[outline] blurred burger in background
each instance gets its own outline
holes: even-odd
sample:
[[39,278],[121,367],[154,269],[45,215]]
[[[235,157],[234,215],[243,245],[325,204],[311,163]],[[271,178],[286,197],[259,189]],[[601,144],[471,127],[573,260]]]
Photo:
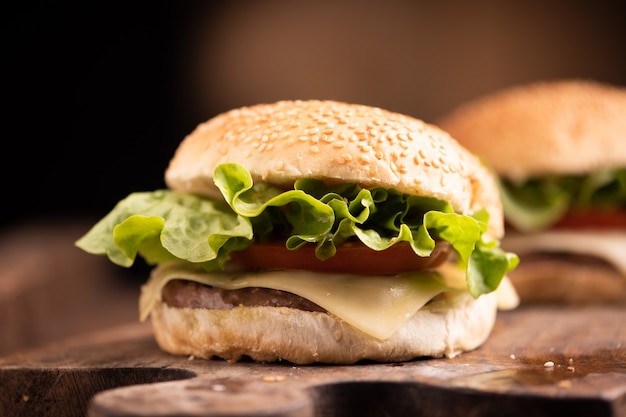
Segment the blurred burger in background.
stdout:
[[437,124],[447,131],[463,145],[484,159],[498,175],[508,233],[502,243],[503,247],[520,255],[520,267],[509,274],[523,302],[554,302],[573,303],[626,301],[626,88],[582,79],[569,79],[537,82],[501,90],[462,104],[438,120]]

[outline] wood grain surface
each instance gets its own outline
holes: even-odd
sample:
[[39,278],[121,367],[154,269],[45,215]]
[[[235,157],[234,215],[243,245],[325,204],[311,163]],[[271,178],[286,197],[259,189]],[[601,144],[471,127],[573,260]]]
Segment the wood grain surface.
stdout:
[[513,311],[500,313],[491,337],[482,347],[452,359],[424,359],[394,364],[363,363],[346,366],[239,363],[171,356],[158,350],[148,324],[132,323],[86,334],[41,348],[10,355],[0,359],[0,408],[2,416],[71,416],[88,415],[94,417],[130,416],[395,416],[553,416],[626,416],[626,308],[614,306],[558,307],[554,306],[525,306]]
[[75,247],[74,242],[89,229],[91,223],[74,220],[54,222],[47,220],[16,226],[8,230],[0,230],[0,357],[23,349],[37,347],[47,343],[96,328],[101,328],[124,323],[137,317],[137,301],[142,277],[134,279],[121,268],[115,266],[104,257],[94,256]]

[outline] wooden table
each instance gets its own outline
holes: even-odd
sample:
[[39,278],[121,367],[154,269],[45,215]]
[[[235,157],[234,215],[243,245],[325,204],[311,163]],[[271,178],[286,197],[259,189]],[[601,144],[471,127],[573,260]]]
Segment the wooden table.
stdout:
[[32,348],[85,331],[106,327],[134,320],[138,316],[137,303],[142,277],[135,277],[136,273],[115,266],[104,257],[90,255],[75,247],[74,242],[90,228],[91,222],[74,220],[56,221],[46,219],[17,225],[0,233],[0,356],[26,348]]
[[534,306],[500,313],[490,339],[480,348],[451,359],[423,359],[397,364],[363,364],[344,366],[238,363],[171,356],[160,351],[153,340],[150,325],[135,322],[86,334],[38,349],[11,355],[0,360],[0,408],[5,416],[31,415],[98,416],[293,416],[553,416],[626,416],[626,308],[611,306],[562,307]]

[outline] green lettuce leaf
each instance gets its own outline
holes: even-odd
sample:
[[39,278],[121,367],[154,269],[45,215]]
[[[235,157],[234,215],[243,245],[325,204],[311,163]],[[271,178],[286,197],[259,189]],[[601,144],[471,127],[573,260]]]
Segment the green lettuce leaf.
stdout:
[[224,203],[202,198],[194,195],[165,190],[159,190],[152,192],[140,192],[131,194],[116,205],[113,210],[95,225],[75,243],[78,247],[89,253],[107,256],[114,264],[129,268],[134,262],[137,254],[143,257],[147,263],[152,265],[173,260],[184,260],[198,264],[209,271],[221,269],[231,251],[244,249],[251,243],[253,236],[253,229],[249,219],[236,214]]
[[418,256],[427,256],[434,250],[437,239],[449,242],[457,254],[459,266],[467,271],[468,287],[474,297],[496,289],[505,273],[515,267],[518,258],[499,249],[497,242],[487,242],[483,234],[487,228],[488,214],[484,209],[471,216],[456,214],[448,203],[432,198],[406,195],[393,190],[380,187],[365,189],[354,184],[328,185],[319,180],[305,179],[295,182],[294,189],[285,191],[266,183],[254,183],[249,172],[239,164],[222,164],[215,171],[213,180],[224,196],[225,204],[200,196],[165,190],[132,194],[117,204],[113,210],[77,242],[77,246],[90,253],[107,255],[112,262],[128,268],[139,254],[151,265],[175,259],[198,264],[208,271],[222,269],[230,252],[243,249],[256,240],[283,240],[288,249],[297,250],[305,244],[315,244],[317,258],[324,260],[335,255],[337,246],[349,239],[357,239],[373,250],[381,251],[401,242],[407,242]]
[[532,232],[546,229],[556,223],[570,210],[586,210],[591,207],[622,208],[626,207],[626,168],[613,170],[600,170],[587,175],[576,175],[560,176],[552,175],[531,178],[521,183],[503,180],[499,183],[504,212],[507,221],[517,229],[524,232]]

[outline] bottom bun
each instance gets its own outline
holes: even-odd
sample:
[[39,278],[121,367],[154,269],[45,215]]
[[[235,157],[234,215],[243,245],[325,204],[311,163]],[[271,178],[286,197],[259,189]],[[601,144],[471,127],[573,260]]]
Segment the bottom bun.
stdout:
[[325,313],[304,311],[285,307],[236,307],[230,310],[178,308],[159,302],[151,313],[151,318],[157,343],[163,350],[175,355],[187,355],[208,359],[218,357],[233,363],[248,358],[258,362],[271,362],[283,360],[296,364],[326,363],[333,364],[352,364],[362,360],[382,362],[399,362],[421,357],[453,357],[463,352],[477,348],[487,339],[494,325],[497,311],[496,293],[487,294],[475,299],[467,292],[435,300],[419,311],[388,340],[379,340]]
[[611,265],[600,262],[577,262],[575,257],[563,258],[553,258],[548,257],[537,259],[521,259],[520,264],[514,271],[507,273],[517,292],[521,303],[548,303],[571,304],[611,303],[626,303],[626,277]]

